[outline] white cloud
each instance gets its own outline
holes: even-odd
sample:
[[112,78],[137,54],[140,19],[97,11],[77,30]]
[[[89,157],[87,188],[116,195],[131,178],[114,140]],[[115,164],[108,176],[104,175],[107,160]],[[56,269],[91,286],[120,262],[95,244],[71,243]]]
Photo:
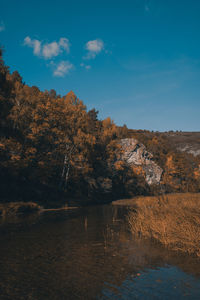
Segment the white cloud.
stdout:
[[34,49],[33,50],[34,55],[36,55],[42,57],[46,59],[50,59],[57,56],[64,51],[68,53],[70,52],[70,44],[68,39],[66,38],[60,38],[58,42],[55,41],[50,43],[42,44],[42,42],[41,41],[32,39],[28,36],[24,39],[24,45],[26,45]]
[[66,50],[67,53],[71,52],[70,51],[70,44],[68,39],[66,38],[60,38],[59,43],[60,47],[61,47],[65,50]]
[[68,74],[71,69],[73,69],[74,66],[68,61],[61,61],[60,63],[56,65],[56,69],[54,70],[53,75],[57,77],[63,77],[67,74]]
[[55,56],[58,56],[64,49],[68,54],[70,51],[70,44],[68,39],[66,38],[60,38],[59,42],[58,43],[56,42],[48,43],[43,46],[42,54],[44,58],[49,59]]
[[28,35],[24,40],[24,45],[26,45],[34,49],[33,50],[34,55],[38,55],[36,56],[40,55],[41,47],[41,42],[38,40],[32,40]]
[[83,58],[87,59],[91,59],[96,57],[96,55],[100,53],[104,48],[104,42],[102,40],[98,39],[94,40],[92,40],[87,42],[85,46],[85,47],[88,52],[86,56],[86,57]]
[[42,55],[45,59],[49,59],[55,56],[59,56],[58,55],[60,52],[60,48],[58,43],[56,42],[51,42],[53,43],[48,43],[44,45],[42,51]]
[[0,32],[4,31],[5,29],[5,25],[3,21],[1,21],[0,24]]
[[86,47],[87,50],[93,52],[97,53],[101,52],[102,48],[103,50],[104,45],[103,41],[99,40],[95,40],[87,42]]

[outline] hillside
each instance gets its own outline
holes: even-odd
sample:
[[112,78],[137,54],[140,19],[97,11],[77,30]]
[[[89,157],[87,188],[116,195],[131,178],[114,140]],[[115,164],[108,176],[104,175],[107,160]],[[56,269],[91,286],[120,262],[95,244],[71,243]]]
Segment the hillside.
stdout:
[[155,131],[157,132],[151,132],[147,130],[136,130],[130,129],[128,130],[128,134],[131,138],[131,136],[137,136],[139,140],[145,141],[146,140],[151,139],[154,137],[164,138],[173,150],[176,151],[185,152],[194,156],[199,156],[200,154],[200,132],[191,132],[175,131],[161,132]]
[[200,192],[200,157],[199,153],[200,133],[168,132],[163,133],[129,129],[125,126],[119,128],[109,117],[103,120],[98,120],[98,112],[94,109],[88,111],[84,103],[71,91],[62,97],[53,90],[41,92],[38,87],[26,85],[17,71],[11,73],[5,64],[0,50],[0,172],[1,178],[0,185],[1,191],[0,198],[1,202],[13,201],[34,201],[47,206],[51,205],[58,206],[64,202],[69,203],[71,199],[82,204],[91,203],[101,203],[118,198],[150,194],[176,192]]
[[165,137],[168,141],[168,142],[173,148],[178,150],[179,151],[190,153],[196,156],[200,155],[200,132],[191,132],[175,131],[161,132],[155,131],[157,132],[151,132],[147,130],[137,130],[129,129],[128,132],[129,136],[131,136],[135,135],[140,136],[142,140],[145,136],[148,140],[148,138],[152,138],[152,136],[154,136]]
[[174,147],[175,148],[180,151],[189,153],[194,155],[195,156],[196,156],[200,155],[200,132],[166,132],[164,133],[163,133]]

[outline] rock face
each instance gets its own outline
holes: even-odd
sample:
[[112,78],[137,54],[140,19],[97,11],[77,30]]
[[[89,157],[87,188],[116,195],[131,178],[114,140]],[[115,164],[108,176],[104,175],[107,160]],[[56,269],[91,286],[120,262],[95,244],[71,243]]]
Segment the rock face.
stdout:
[[122,153],[123,151],[121,158],[123,160],[129,165],[136,168],[139,167],[141,168],[144,174],[146,182],[150,185],[156,184],[154,185],[156,185],[160,183],[162,174],[163,172],[162,168],[157,165],[152,159],[153,159],[153,155],[149,152],[148,152],[143,144],[139,143],[136,139],[132,138],[121,139]]

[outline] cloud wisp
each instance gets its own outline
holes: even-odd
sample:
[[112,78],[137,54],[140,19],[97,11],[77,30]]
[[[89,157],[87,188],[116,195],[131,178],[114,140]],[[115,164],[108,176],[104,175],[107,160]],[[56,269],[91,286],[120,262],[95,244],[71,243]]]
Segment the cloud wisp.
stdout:
[[35,55],[39,56],[41,52],[41,42],[39,40],[35,40],[31,39],[28,35],[24,40],[24,45],[26,45],[34,49],[33,50],[34,55]]
[[0,24],[0,32],[4,31],[5,29],[5,25],[3,21],[1,21]]
[[90,70],[91,68],[91,66],[89,65],[87,65],[83,63],[80,64],[81,67],[87,69],[85,70]]
[[92,40],[87,42],[85,46],[85,48],[87,51],[87,53],[85,57],[83,58],[86,59],[93,59],[100,53],[104,50],[104,42],[100,39],[95,39],[97,40]]
[[72,70],[74,68],[73,64],[72,64],[68,61],[61,61],[60,63],[56,64],[54,64],[55,68],[53,74],[56,77],[63,77],[68,74],[69,74],[70,70]]
[[49,43],[45,43],[45,44],[40,41],[36,39],[31,39],[28,35],[24,40],[24,45],[29,47],[33,48],[33,51],[34,55],[41,57],[45,59],[52,59],[52,58],[57,56],[63,52],[69,53],[70,51],[70,43],[68,39],[66,38],[61,37],[57,43],[56,41]]

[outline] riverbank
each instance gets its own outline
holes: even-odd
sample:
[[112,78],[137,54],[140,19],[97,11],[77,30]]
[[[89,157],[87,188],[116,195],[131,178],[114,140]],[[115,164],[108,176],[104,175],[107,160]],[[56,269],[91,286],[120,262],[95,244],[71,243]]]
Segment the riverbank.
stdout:
[[33,213],[37,212],[41,210],[41,207],[37,204],[33,202],[9,202],[11,203],[6,203],[0,204],[0,217],[11,216],[13,216],[19,214],[26,214]]
[[44,208],[36,203],[32,202],[9,202],[11,203],[6,203],[0,204],[0,217],[12,216],[19,215],[25,215],[33,213],[41,212],[58,211],[75,209],[78,207],[61,206],[63,207],[56,208]]
[[172,194],[155,197],[138,197],[134,199],[126,199],[123,204],[123,200],[116,201],[115,205],[126,205],[130,206],[130,211],[128,217],[130,228],[133,235],[152,239],[164,245],[169,249],[188,253],[200,257],[200,197],[200,193],[187,193],[185,194]]

